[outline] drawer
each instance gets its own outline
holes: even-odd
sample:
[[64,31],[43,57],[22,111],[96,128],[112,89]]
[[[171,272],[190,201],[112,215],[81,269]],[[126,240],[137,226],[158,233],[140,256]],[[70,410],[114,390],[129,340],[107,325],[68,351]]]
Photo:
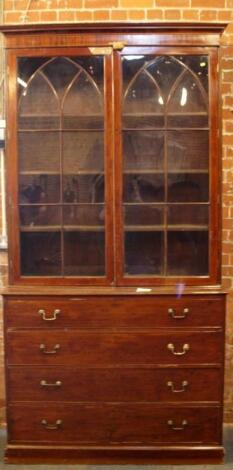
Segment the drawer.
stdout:
[[159,444],[164,445],[168,443],[173,444],[194,443],[198,445],[220,443],[220,430],[221,408],[215,407],[182,407],[174,406],[164,407],[152,404],[49,404],[49,405],[29,404],[16,404],[9,406],[9,439],[11,443],[16,442],[66,443],[99,444],[125,445],[134,444]]
[[223,333],[214,330],[200,331],[154,330],[145,332],[115,332],[110,330],[101,333],[94,330],[53,330],[53,334],[48,330],[21,330],[13,329],[7,333],[7,350],[8,364],[68,365],[94,366],[98,367],[102,365],[122,365],[133,364],[138,365],[161,364],[201,364],[222,363],[223,357]]
[[55,328],[73,326],[86,328],[131,327],[137,328],[146,327],[159,327],[194,326],[219,326],[223,325],[225,297],[221,295],[217,296],[211,295],[184,296],[180,298],[174,295],[162,296],[138,296],[96,296],[71,298],[57,297],[16,297],[5,298],[6,323],[8,327],[22,327]]
[[104,369],[60,367],[55,369],[51,367],[30,367],[14,366],[8,368],[8,397],[10,402],[42,401],[99,402],[133,402],[158,401],[177,402],[200,401],[220,402],[222,394],[222,371],[214,368],[205,368],[201,369],[193,368],[170,368],[160,369],[152,368],[148,369],[136,368],[112,368]]

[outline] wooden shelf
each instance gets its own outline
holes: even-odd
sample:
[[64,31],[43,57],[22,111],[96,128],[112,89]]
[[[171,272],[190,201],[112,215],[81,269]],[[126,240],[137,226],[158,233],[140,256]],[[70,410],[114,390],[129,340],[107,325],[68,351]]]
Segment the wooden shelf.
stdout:
[[[88,175],[104,174],[104,170],[100,170],[96,169],[98,170],[79,170],[72,173],[63,172],[63,177],[66,176]],[[60,176],[60,171],[50,171],[41,170],[43,171],[36,170],[32,170],[30,171],[22,171],[18,174],[23,175],[29,176],[32,175],[55,175]]]
[[[168,170],[167,174],[208,174],[210,170],[206,169],[176,169],[171,169],[173,170]],[[164,174],[164,170],[162,169],[154,170],[156,169],[141,169],[143,170],[137,169],[132,169],[128,170],[124,170],[123,174],[143,174],[141,175],[148,174]]]
[[196,225],[186,224],[173,224],[171,225],[166,225],[168,226],[162,225],[125,225],[124,227],[125,231],[129,232],[130,231],[138,232],[163,231],[167,230],[170,231],[208,231],[208,225],[202,225],[194,224]]
[[66,225],[60,226],[62,225],[48,225],[44,226],[38,225],[39,226],[33,225],[35,226],[21,226],[20,229],[21,232],[34,232],[63,232],[61,231],[70,232],[78,232],[82,231],[95,232],[104,231],[105,227],[104,226],[94,225]]

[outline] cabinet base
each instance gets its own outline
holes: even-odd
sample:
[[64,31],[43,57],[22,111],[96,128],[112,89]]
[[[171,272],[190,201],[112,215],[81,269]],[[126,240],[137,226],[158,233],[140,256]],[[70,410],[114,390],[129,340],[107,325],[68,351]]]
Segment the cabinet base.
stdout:
[[223,462],[224,452],[224,448],[220,446],[196,446],[142,447],[103,447],[97,446],[93,447],[57,446],[50,447],[48,446],[32,446],[8,445],[5,454],[5,463],[11,464],[44,463],[73,464],[71,463],[90,464],[142,464],[146,463],[173,464],[217,464]]

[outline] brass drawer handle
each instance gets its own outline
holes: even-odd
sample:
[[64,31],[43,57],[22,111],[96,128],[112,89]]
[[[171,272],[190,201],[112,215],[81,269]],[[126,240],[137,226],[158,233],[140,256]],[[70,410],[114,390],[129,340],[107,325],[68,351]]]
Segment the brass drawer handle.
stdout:
[[189,350],[190,348],[189,344],[187,344],[187,343],[183,345],[183,350],[181,351],[175,351],[175,347],[173,343],[169,343],[167,346],[167,347],[172,353],[172,354],[181,356],[182,355],[186,354]]
[[43,419],[41,422],[41,423],[46,429],[51,430],[55,430],[59,428],[62,424],[62,420],[57,420],[54,424],[50,424],[46,421],[48,420]]
[[63,384],[62,383],[61,381],[57,381],[54,383],[49,383],[45,380],[41,380],[40,385],[43,387],[59,387]]
[[176,431],[180,431],[184,430],[188,423],[187,420],[182,420],[181,426],[178,426],[174,425],[174,424],[173,420],[169,420],[167,421],[168,427],[169,425],[172,429],[172,430]]
[[56,354],[57,352],[60,348],[60,344],[57,344],[55,345],[53,350],[46,350],[46,346],[44,344],[40,344],[40,349],[43,354]]
[[172,381],[168,381],[167,384],[168,387],[172,389],[170,390],[174,393],[180,393],[185,392],[185,390],[188,385],[188,381],[184,380],[183,382],[182,380],[182,388],[178,389],[175,389],[174,384]]
[[172,318],[177,319],[182,319],[186,318],[189,313],[189,308],[183,308],[182,314],[176,314],[176,311],[172,308],[168,308],[168,313]]
[[38,313],[42,318],[43,320],[48,321],[53,321],[57,319],[57,315],[58,315],[62,312],[58,309],[55,309],[53,312],[52,316],[51,317],[45,316],[47,315],[45,310],[41,309],[39,311],[38,309]]

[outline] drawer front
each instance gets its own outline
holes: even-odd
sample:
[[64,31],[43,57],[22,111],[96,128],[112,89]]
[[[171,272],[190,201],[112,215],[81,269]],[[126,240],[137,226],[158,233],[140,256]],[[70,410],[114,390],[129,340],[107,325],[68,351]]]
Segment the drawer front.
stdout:
[[56,443],[60,442],[90,444],[110,444],[114,445],[125,444],[144,445],[157,444],[166,445],[167,443],[178,444],[187,443],[206,444],[220,443],[220,433],[221,408],[211,407],[196,408],[192,407],[171,407],[165,408],[151,404],[82,404],[62,405],[50,404],[48,407],[44,405],[16,404],[9,407],[9,436],[10,442],[31,442]]
[[10,402],[23,401],[47,401],[100,402],[129,402],[162,401],[173,402],[206,401],[220,402],[222,398],[222,370],[211,368],[204,369],[186,368],[175,369],[170,368],[160,369],[152,368],[148,369],[132,368],[85,369],[81,368],[62,367],[55,369],[50,367],[44,368],[39,367],[35,368],[30,367],[8,367],[8,394]]
[[223,357],[223,336],[221,332],[213,331],[205,332],[171,331],[134,332],[126,332],[116,333],[110,330],[104,333],[98,331],[62,330],[54,330],[52,335],[48,330],[13,330],[8,332],[8,364],[14,365],[18,364],[63,365],[80,365],[84,366],[93,365],[99,366],[104,365],[122,365],[133,364],[137,365],[160,364],[201,364],[222,363]]
[[8,327],[22,327],[57,328],[67,326],[103,328],[114,327],[153,327],[202,326],[222,326],[224,317],[224,296],[184,296],[180,298],[173,296],[139,296],[115,297],[107,296],[79,297],[75,299],[58,297],[37,297],[5,298],[6,323]]

